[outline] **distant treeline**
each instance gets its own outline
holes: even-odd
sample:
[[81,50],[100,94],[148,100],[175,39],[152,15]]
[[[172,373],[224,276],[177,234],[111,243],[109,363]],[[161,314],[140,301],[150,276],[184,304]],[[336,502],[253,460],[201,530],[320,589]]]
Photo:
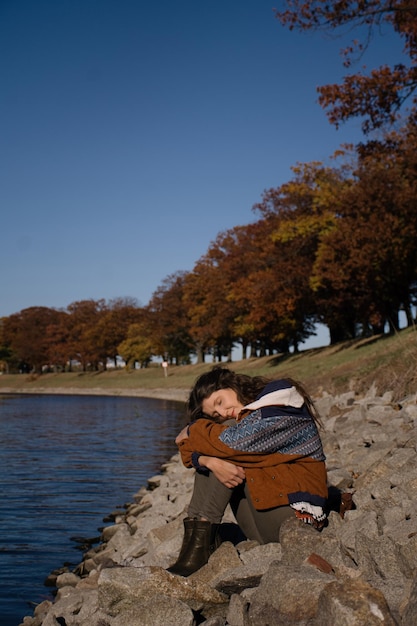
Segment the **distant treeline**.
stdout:
[[338,153],[332,167],[316,162],[297,165],[289,182],[265,192],[260,203],[255,206],[256,221],[221,233],[190,272],[178,272],[167,277],[154,293],[148,305],[140,306],[131,298],[112,300],[86,300],[72,303],[64,310],[41,307],[32,307],[3,318],[0,325],[0,360],[7,371],[52,369],[62,371],[75,361],[84,369],[104,369],[108,360],[121,356],[130,367],[137,363],[145,367],[155,355],[177,364],[188,363],[194,354],[200,363],[208,353],[216,358],[230,357],[233,346],[241,344],[243,358],[297,350],[302,342],[312,335],[317,322],[328,326],[331,343],[357,337],[396,331],[399,326],[399,312],[403,310],[409,326],[414,323],[412,311],[416,304],[417,284],[417,136],[415,124],[409,123],[403,130],[386,134],[380,141],[372,141]]

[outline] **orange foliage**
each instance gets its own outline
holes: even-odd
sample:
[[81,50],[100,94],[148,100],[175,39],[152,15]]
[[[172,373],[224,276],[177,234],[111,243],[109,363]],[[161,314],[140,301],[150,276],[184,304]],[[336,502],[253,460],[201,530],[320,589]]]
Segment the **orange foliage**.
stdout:
[[290,29],[340,31],[341,27],[359,28],[360,37],[356,39],[342,51],[345,66],[350,67],[355,56],[361,54],[365,48],[371,45],[374,35],[387,25],[404,41],[403,53],[409,58],[408,66],[402,60],[391,67],[385,65],[373,70],[367,75],[360,72],[346,76],[340,86],[336,84],[319,87],[319,103],[327,109],[330,122],[336,125],[352,117],[359,116],[364,118],[362,127],[366,133],[385,124],[391,124],[395,121],[405,102],[411,100],[411,119],[416,117],[417,96],[415,95],[417,84],[417,17],[416,6],[414,0],[368,0],[364,1],[348,0],[333,2],[326,0],[292,0],[285,3],[288,8],[282,11],[276,11],[276,15],[282,24]]

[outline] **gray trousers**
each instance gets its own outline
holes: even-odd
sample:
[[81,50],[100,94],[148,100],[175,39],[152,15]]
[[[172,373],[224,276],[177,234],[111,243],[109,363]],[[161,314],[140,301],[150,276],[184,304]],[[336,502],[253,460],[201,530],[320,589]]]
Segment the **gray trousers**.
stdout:
[[254,507],[245,481],[242,485],[232,489],[225,487],[215,476],[211,471],[207,474],[196,472],[193,493],[188,510],[188,516],[198,518],[203,518],[213,523],[220,523],[226,508],[229,503],[239,526],[248,539],[256,540],[261,544],[279,541],[279,531],[282,523],[287,519],[294,516],[294,510],[289,506],[282,506],[258,512]]

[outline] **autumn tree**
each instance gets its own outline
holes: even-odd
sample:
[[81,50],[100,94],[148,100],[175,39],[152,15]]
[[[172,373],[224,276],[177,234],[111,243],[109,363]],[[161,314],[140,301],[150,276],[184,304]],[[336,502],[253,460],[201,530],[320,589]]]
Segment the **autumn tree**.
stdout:
[[[238,226],[219,234],[206,253],[197,262],[187,278],[185,285],[185,301],[190,319],[191,327],[190,331],[197,348],[198,362],[204,361],[205,355],[212,353],[214,360],[220,360],[225,357],[230,361],[232,357],[232,350],[235,342],[239,337],[240,331],[237,327],[236,322],[245,305],[245,301],[237,303],[232,299],[233,286],[245,271],[245,257],[246,226]],[[243,343],[247,346],[246,334]]]
[[7,346],[4,335],[4,330],[5,322],[7,318],[3,317],[4,318],[0,318],[0,372],[8,372],[11,365],[11,361],[12,353],[10,347]]
[[101,299],[97,301],[91,299],[71,303],[67,308],[69,313],[68,324],[70,335],[70,341],[69,350],[71,359],[79,361],[82,365],[83,372],[89,368],[97,370],[101,362],[104,367],[104,362],[108,356],[105,347],[101,344],[97,344],[97,327],[101,319],[108,309],[105,300]]
[[[364,1],[348,0],[333,2],[326,0],[292,0],[284,3],[287,8],[281,11],[276,11],[276,16],[282,24],[292,30],[326,30],[334,33],[346,26],[350,29],[355,28],[358,35],[342,52],[345,67],[350,68],[354,59],[359,57],[366,47],[372,44],[372,39],[387,28],[391,29],[400,37],[404,44],[404,57],[391,67],[386,64],[365,73],[360,71],[345,76],[342,83],[318,87],[320,105],[328,109],[328,116],[331,123],[338,125],[353,117],[364,117],[363,128],[365,133],[395,121],[406,103],[410,103],[409,116],[415,119],[417,114],[417,6],[414,0],[368,0]],[[404,59],[408,56],[408,64]]]
[[10,359],[21,371],[37,371],[39,374],[44,366],[48,366],[50,362],[50,358],[48,334],[48,327],[58,322],[61,313],[54,309],[46,307],[30,307],[17,313],[11,315],[3,320],[3,339],[5,347],[10,351]]
[[329,325],[332,343],[361,334],[384,333],[387,322],[391,331],[399,328],[399,311],[402,307],[407,313],[408,323],[411,323],[412,287],[416,280],[417,249],[415,243],[417,239],[417,166],[415,132],[412,125],[399,133],[394,131],[386,135],[384,140],[369,142],[356,148],[357,161],[349,184],[340,189],[338,194],[339,206],[335,226],[322,236],[317,253],[311,280],[323,321]]
[[254,234],[255,224],[237,226],[219,234],[215,241],[209,249],[207,257],[211,260],[214,269],[217,269],[217,279],[220,290],[216,297],[217,304],[215,314],[218,319],[217,325],[224,337],[227,333],[231,345],[238,342],[242,347],[242,357],[246,359],[248,346],[252,348],[252,355],[258,346],[260,328],[256,328],[252,320],[247,317],[250,307],[248,294],[241,295],[239,288],[241,282],[253,268],[254,259],[251,252],[256,249],[255,258],[258,253],[257,247],[258,243]]
[[128,329],[125,339],[118,345],[118,353],[124,360],[129,368],[134,368],[136,363],[139,363],[142,368],[147,367],[154,355],[156,354],[152,339],[151,330],[147,324],[146,319],[144,319],[140,322],[131,324]]
[[184,303],[184,286],[187,273],[179,271],[167,277],[154,293],[148,305],[145,309],[146,324],[150,331],[155,354],[177,364],[189,362],[189,356],[194,347],[189,332],[189,320],[186,307]]
[[207,293],[206,297],[212,307],[210,318],[215,320],[213,325],[207,324],[207,330],[215,331],[216,341],[223,334],[228,333],[230,343],[241,342],[243,359],[247,357],[247,347],[251,348],[251,357],[274,348],[278,323],[275,313],[266,302],[269,296],[267,281],[271,276],[275,276],[274,267],[276,263],[276,257],[271,258],[270,249],[272,244],[270,223],[266,224],[266,220],[260,220],[250,224],[236,227],[220,234],[210,248],[204,259],[210,266],[212,276],[210,284],[211,288]]
[[45,330],[46,334],[46,339],[48,347],[48,354],[50,367],[57,371],[65,371],[67,367],[71,371],[71,341],[69,319],[69,312],[60,310],[56,318],[49,323]]
[[219,234],[205,255],[201,258],[187,278],[186,289],[186,301],[189,305],[193,338],[207,351],[218,350],[218,346],[228,346],[240,341],[245,359],[248,345],[253,356],[280,351],[286,352],[292,345],[296,350],[299,343],[313,332],[312,315],[307,298],[312,296],[308,283],[308,277],[296,246],[282,246],[273,239],[280,219],[276,205],[272,206],[273,196],[272,191],[257,208],[264,214],[260,220],[244,226],[239,226]]
[[[408,302],[410,285],[416,274],[417,235],[416,228],[416,178],[412,184],[412,194],[399,154],[379,145],[376,151],[359,162],[358,177],[355,196],[347,206],[354,207],[355,233],[350,236],[352,259],[361,270],[361,274],[368,286],[368,293],[361,300],[364,306],[362,312],[362,322],[368,322],[374,331],[382,333],[387,322],[391,331],[400,329],[398,316],[400,308]],[[349,211],[345,221],[352,223],[351,215]],[[357,245],[356,240],[358,236],[362,240]]]
[[278,238],[280,215],[273,217],[265,218],[259,222],[265,233],[259,247],[258,265],[244,279],[242,292],[248,291],[249,313],[247,317],[258,331],[258,340],[261,354],[268,350],[288,352],[291,347],[297,352],[301,343],[314,333],[315,310],[309,282],[311,258],[306,249],[304,240],[300,238],[294,239],[290,244],[281,242]]
[[274,281],[264,284],[264,290],[273,296],[269,304],[264,303],[268,310],[273,312],[280,322],[278,326],[281,337],[286,339],[297,350],[298,344],[313,334],[315,322],[320,321],[331,326],[331,320],[323,316],[322,307],[318,306],[311,280],[315,261],[320,249],[323,237],[337,227],[340,204],[341,190],[349,183],[343,167],[324,167],[319,161],[305,164],[298,164],[293,167],[293,179],[279,187],[265,192],[262,202],[255,207],[270,222],[271,240],[275,250],[271,246],[269,254],[275,255],[274,272],[265,275]]
[[106,307],[100,315],[93,333],[93,341],[97,350],[100,354],[104,369],[106,369],[107,359],[111,359],[114,363],[115,368],[117,365],[118,347],[123,340],[127,337],[129,326],[140,323],[143,317],[143,310],[138,307],[137,301],[133,298],[118,298],[108,302]]

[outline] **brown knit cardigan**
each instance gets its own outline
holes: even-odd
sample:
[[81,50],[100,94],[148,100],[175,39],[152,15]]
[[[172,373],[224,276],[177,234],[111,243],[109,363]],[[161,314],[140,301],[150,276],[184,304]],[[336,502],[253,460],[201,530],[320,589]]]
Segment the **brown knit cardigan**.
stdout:
[[219,440],[219,435],[228,425],[219,424],[207,419],[200,419],[189,426],[189,437],[181,441],[178,445],[182,460],[186,467],[192,467],[192,454],[196,452],[202,455],[215,457],[229,461],[244,468],[246,475],[246,481],[254,507],[258,510],[263,510],[289,504],[288,495],[294,493],[306,492],[326,499],[328,495],[327,486],[327,477],[325,463],[307,456],[276,453],[265,454],[261,453],[244,452],[232,449]]

